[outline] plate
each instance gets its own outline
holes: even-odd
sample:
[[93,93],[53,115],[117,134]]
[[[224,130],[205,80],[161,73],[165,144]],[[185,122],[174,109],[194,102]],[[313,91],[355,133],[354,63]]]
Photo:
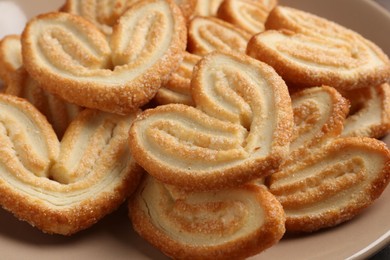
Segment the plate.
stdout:
[[[118,259],[168,259],[142,239],[134,232],[128,219],[125,204],[116,212],[106,217],[94,226],[71,237],[44,234],[26,223],[19,221],[9,213],[0,209],[0,243],[1,259],[22,259],[27,257],[31,259]],[[354,219],[337,227],[303,236],[285,237],[275,246],[250,259],[347,259],[365,259],[390,242],[390,188],[387,188],[379,199],[370,207]],[[369,0],[278,0],[282,4],[292,6],[327,18],[359,32],[364,36],[379,45],[390,56],[390,14],[378,5]],[[0,1],[0,37],[12,33],[20,34],[26,20],[37,14],[57,9],[62,5],[63,0],[46,1],[42,0],[29,1],[25,0],[7,1]],[[390,135],[384,141],[390,146]]]

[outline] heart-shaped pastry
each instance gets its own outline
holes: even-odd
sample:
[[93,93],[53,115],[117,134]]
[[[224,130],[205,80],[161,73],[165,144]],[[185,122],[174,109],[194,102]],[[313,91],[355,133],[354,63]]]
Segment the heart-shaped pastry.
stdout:
[[0,203],[2,207],[11,212],[18,218],[27,222],[45,232],[69,235],[89,227],[114,210],[131,194],[138,184],[142,171],[132,158],[127,144],[129,127],[136,115],[120,116],[94,110],[85,110],[71,123],[60,143],[53,130],[42,114],[28,102],[15,96],[1,94],[0,99],[0,194]]
[[351,111],[344,125],[343,136],[365,136],[375,138],[383,138],[390,130],[390,85],[387,83],[374,87],[368,87],[354,90],[343,93],[343,94],[351,103]]
[[206,56],[195,66],[191,86],[192,96],[197,108],[175,104],[167,105],[144,111],[133,124],[130,130],[130,145],[135,159],[144,169],[160,181],[192,190],[219,189],[239,185],[256,178],[267,175],[276,170],[288,154],[288,148],[291,136],[293,119],[290,96],[284,82],[271,67],[244,55],[221,53],[216,52]]
[[282,207],[272,194],[268,192],[266,187],[262,185],[248,184],[241,187],[215,192],[184,192],[176,188],[162,184],[149,175],[140,186],[136,194],[129,203],[129,214],[135,230],[145,239],[164,253],[175,259],[240,259],[257,254],[277,243],[283,235],[285,230],[284,223],[285,219]]
[[389,183],[390,177],[390,152],[384,143],[372,138],[350,137],[348,138],[338,138],[331,140],[320,149],[314,150],[310,153],[306,153],[306,157],[298,157],[283,166],[281,170],[270,177],[269,186],[270,190],[281,203],[286,214],[286,231],[301,232],[311,232],[323,228],[334,226],[353,218],[377,199]]
[[201,58],[200,56],[185,52],[183,60],[180,64],[178,69],[170,75],[168,82],[161,88],[159,90],[155,97],[156,103],[163,105],[163,104],[178,103],[189,105],[193,105],[193,101],[191,95],[190,84],[192,76],[193,69],[195,65]]
[[191,53],[203,56],[213,51],[233,51],[243,53],[245,53],[246,47],[251,36],[252,35],[234,25],[214,17],[201,17],[199,16],[192,19],[189,24],[188,31],[188,43],[187,50]]
[[219,8],[217,13],[217,17],[235,25],[253,35],[261,32],[265,30],[265,25],[264,25],[269,13],[274,6],[267,6],[260,1],[246,0],[224,0],[221,4]]
[[66,101],[86,107],[117,113],[128,113],[145,104],[152,99],[161,85],[166,81],[169,74],[178,64],[182,57],[186,44],[186,25],[180,10],[175,3],[170,0],[148,0],[137,2],[122,15],[115,26],[109,42],[105,36],[92,24],[81,17],[67,13],[51,13],[39,16],[31,20],[27,25],[22,36],[23,63],[30,75],[45,89],[58,95]]
[[17,35],[9,35],[5,37],[0,41],[0,78],[3,82],[6,87],[12,81],[11,78],[12,73],[18,69],[22,64],[21,48],[20,37]]
[[384,83],[390,78],[390,61],[380,48],[360,35],[339,25],[314,15],[288,7],[278,6],[270,14],[266,23],[266,31],[253,37],[248,43],[247,52],[250,56],[270,64],[284,80],[298,86],[309,87],[323,85],[328,85],[342,91],[377,85]]

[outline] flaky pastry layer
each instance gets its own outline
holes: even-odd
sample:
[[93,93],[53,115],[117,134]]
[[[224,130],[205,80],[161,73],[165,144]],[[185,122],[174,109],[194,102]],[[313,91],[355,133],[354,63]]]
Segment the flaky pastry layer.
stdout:
[[138,184],[142,171],[132,158],[127,145],[128,130],[135,115],[120,116],[92,110],[85,110],[71,123],[60,143],[53,130],[42,114],[28,102],[17,97],[3,94],[0,97],[0,141],[2,145],[0,152],[0,202],[2,207],[11,212],[18,218],[31,224],[44,232],[69,235],[90,227],[103,217],[116,209],[134,190]]
[[161,106],[143,112],[132,125],[130,132],[130,145],[135,159],[144,169],[156,178],[163,182],[194,190],[217,189],[238,185],[259,177],[269,174],[277,168],[287,155],[293,123],[291,101],[285,84],[272,68],[251,58],[231,53],[213,53],[203,58],[195,67],[191,85],[192,96],[197,108],[176,104]]
[[11,76],[22,64],[22,62],[20,36],[16,35],[8,35],[3,38],[0,42],[0,80],[2,80],[5,87],[10,84],[12,80]]
[[190,21],[188,29],[188,39],[187,50],[191,53],[203,56],[213,51],[232,51],[241,53],[245,53],[246,47],[251,35],[247,32],[229,23],[214,17],[198,16]]
[[167,83],[160,88],[155,97],[156,102],[161,105],[173,103],[179,103],[189,105],[194,105],[194,103],[191,96],[191,92],[190,88],[193,69],[195,65],[201,58],[200,56],[185,52],[183,60],[180,64],[178,69],[171,74]]
[[390,130],[390,85],[386,83],[375,87],[368,87],[346,92],[342,94],[351,102],[351,111],[344,124],[343,136],[363,136],[375,138],[383,138]]
[[377,199],[389,183],[390,177],[390,152],[384,143],[372,138],[350,137],[348,138],[337,138],[327,143],[322,149],[316,150],[304,157],[285,165],[281,170],[270,177],[270,190],[281,203],[286,214],[286,230],[294,232],[310,232],[337,225],[353,218]]
[[247,184],[241,187],[215,192],[184,192],[179,189],[161,183],[149,175],[141,185],[129,205],[129,214],[135,230],[148,241],[167,255],[175,259],[240,259],[257,254],[277,243],[284,234],[284,213],[282,207],[272,194],[270,194],[264,185]]

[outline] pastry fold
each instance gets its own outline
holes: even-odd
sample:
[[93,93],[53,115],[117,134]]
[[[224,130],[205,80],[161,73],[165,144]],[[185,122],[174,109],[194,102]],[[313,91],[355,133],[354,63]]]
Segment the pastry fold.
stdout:
[[136,114],[120,116],[94,110],[85,110],[71,123],[60,143],[51,126],[42,114],[26,101],[17,97],[3,94],[0,97],[0,140],[1,144],[0,155],[0,205],[12,213],[21,220],[26,221],[44,232],[69,235],[89,227],[103,217],[116,209],[137,187],[142,171],[132,158],[127,144],[129,127]]

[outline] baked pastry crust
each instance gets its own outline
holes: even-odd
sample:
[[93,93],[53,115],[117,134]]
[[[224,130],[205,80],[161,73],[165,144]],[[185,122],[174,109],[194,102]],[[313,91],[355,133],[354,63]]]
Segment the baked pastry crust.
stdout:
[[353,218],[377,199],[389,183],[390,177],[390,152],[384,143],[373,138],[361,137],[348,137],[346,138],[337,138],[330,141],[320,149],[307,154],[307,156],[284,166],[281,170],[270,177],[270,190],[281,203],[286,214],[286,230],[290,232],[312,232],[320,229],[337,225]]
[[216,53],[205,56],[195,67],[191,86],[192,96],[197,108],[176,104],[161,106],[143,112],[133,124],[130,130],[130,145],[135,159],[146,171],[162,182],[182,187],[183,189],[196,190],[221,189],[238,185],[269,174],[276,170],[288,154],[288,148],[291,136],[293,118],[290,98],[285,84],[271,67],[248,57],[231,53]]
[[266,187],[262,185],[248,184],[241,187],[215,192],[184,192],[176,188],[162,184],[149,175],[141,185],[129,204],[129,214],[134,228],[140,235],[165,254],[175,259],[240,259],[257,254],[277,243],[283,235],[285,230],[284,223],[284,213],[282,207],[272,194],[268,192]]
[[269,13],[273,8],[275,6],[268,6],[263,3],[264,1],[242,0],[224,0],[219,7],[217,13],[217,17],[223,20],[235,25],[253,35],[261,32],[265,30],[265,23],[267,19]]
[[363,136],[375,138],[383,138],[390,130],[390,85],[387,83],[374,87],[368,87],[342,93],[351,102],[351,111],[345,122],[342,136]]
[[277,6],[270,14],[266,23],[266,31],[253,37],[248,44],[247,53],[251,56],[270,64],[284,80],[298,86],[309,87],[323,85],[329,85],[341,91],[355,89],[368,86],[375,86],[386,82],[390,77],[390,61],[380,48],[373,43],[354,32],[325,19],[302,11],[287,7]]
[[224,0],[197,0],[197,3],[195,11],[195,15],[200,16],[206,16],[211,17],[216,16],[218,8],[223,1]]
[[71,13],[82,17],[90,21],[104,33],[108,36],[112,34],[112,28],[119,18],[125,11],[128,7],[128,2],[135,2],[128,0],[66,0],[65,4],[62,6],[61,11]]
[[21,97],[27,100],[39,110],[47,119],[53,128],[59,139],[61,139],[69,125],[83,108],[79,106],[69,103],[42,89],[35,80],[31,78],[23,66],[22,66],[12,74],[10,83],[5,90],[5,93],[11,95]]
[[[56,94],[69,102],[82,106],[120,114],[130,113],[150,101],[167,78],[170,72],[175,69],[182,57],[186,41],[186,25],[180,10],[171,0],[149,0],[136,3],[123,14],[114,27],[109,44],[105,36],[93,25],[81,17],[66,13],[51,13],[39,16],[28,23],[22,35],[23,62],[26,69],[33,78],[45,89]],[[156,19],[155,23],[152,18]]]
[[31,224],[44,232],[66,235],[70,235],[87,228],[94,224],[103,217],[116,209],[137,187],[142,171],[132,158],[127,145],[128,130],[135,115],[121,116],[106,113],[95,110],[85,110],[72,122],[60,143],[50,125],[42,114],[38,110],[25,100],[14,96],[0,94],[0,139],[2,146],[0,153],[0,203],[3,208],[11,212],[18,218]]
[[246,47],[251,35],[247,32],[229,23],[214,17],[205,17],[198,16],[190,21],[188,29],[188,43],[187,50],[191,53],[203,56],[213,51],[233,51],[241,53],[245,53]]
[[161,105],[173,103],[179,103],[189,105],[194,105],[194,103],[191,96],[191,92],[190,88],[193,69],[195,65],[201,58],[200,56],[185,52],[183,60],[180,64],[178,69],[170,75],[168,82],[161,88],[160,88],[155,97],[156,102]]
[[21,48],[20,37],[19,35],[8,35],[3,38],[0,42],[0,78],[3,82],[5,87],[10,84],[11,78],[12,73],[18,69],[22,64]]
[[338,91],[331,87],[327,86],[322,86],[320,87],[312,87],[293,94],[291,97],[294,116],[294,126],[293,137],[290,146],[290,157],[296,159],[296,154],[306,154],[310,149],[314,149],[322,145],[332,138],[338,137],[343,130],[344,123],[349,111],[349,103]]

